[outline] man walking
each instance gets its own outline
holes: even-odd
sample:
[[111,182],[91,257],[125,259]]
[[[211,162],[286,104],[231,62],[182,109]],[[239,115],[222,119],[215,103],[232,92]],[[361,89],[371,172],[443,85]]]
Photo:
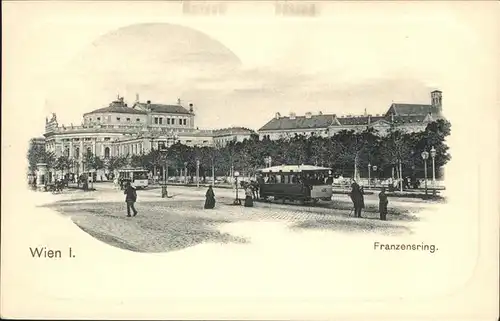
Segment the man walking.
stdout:
[[126,199],[125,199],[127,206],[127,217],[131,217],[130,212],[131,208],[133,212],[133,216],[136,216],[138,212],[137,211],[134,206],[134,202],[135,203],[137,199],[137,195],[136,191],[134,187],[132,187],[130,182],[126,182],[126,185],[124,193],[126,195]]

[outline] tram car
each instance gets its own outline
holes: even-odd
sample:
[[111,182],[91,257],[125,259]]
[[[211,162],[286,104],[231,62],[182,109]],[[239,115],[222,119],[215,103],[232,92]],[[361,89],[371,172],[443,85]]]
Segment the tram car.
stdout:
[[138,189],[144,189],[148,187],[149,180],[148,179],[148,171],[144,169],[135,169],[129,168],[131,169],[122,169],[118,171],[118,180],[121,186],[123,186],[125,182],[130,182],[132,186]]
[[315,203],[321,200],[330,201],[333,193],[332,186],[333,176],[330,168],[307,165],[282,165],[257,170],[257,178],[259,185],[259,194],[261,199],[266,200],[276,200],[284,202],[286,201],[299,202],[303,204],[307,202],[311,202]]

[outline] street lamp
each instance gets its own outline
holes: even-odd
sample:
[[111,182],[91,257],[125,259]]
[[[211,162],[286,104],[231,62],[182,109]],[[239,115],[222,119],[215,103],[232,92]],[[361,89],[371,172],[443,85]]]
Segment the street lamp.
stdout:
[[240,175],[238,171],[235,171],[233,174],[235,178],[236,192],[236,197],[233,203],[233,205],[241,205],[241,201],[239,200],[238,193],[238,179],[239,175]]
[[368,186],[370,189],[371,185],[371,165],[372,164],[368,163]]
[[432,159],[433,181],[433,186],[435,189],[435,163],[436,151],[434,147],[432,147],[430,151],[430,155]]
[[374,180],[375,182],[374,187],[376,187],[377,179],[376,177],[377,177],[377,171],[378,167],[375,165],[373,165],[372,168],[376,176],[375,178]]
[[421,156],[424,161],[424,169],[425,187],[425,194],[427,195],[428,192],[427,187],[427,160],[429,156],[429,153],[427,151],[423,151],[421,154]]
[[198,159],[196,162],[197,169],[196,167],[197,184],[198,189],[199,187],[199,170],[200,162]]
[[189,163],[185,162],[184,163],[184,179],[186,185],[187,183],[187,164]]

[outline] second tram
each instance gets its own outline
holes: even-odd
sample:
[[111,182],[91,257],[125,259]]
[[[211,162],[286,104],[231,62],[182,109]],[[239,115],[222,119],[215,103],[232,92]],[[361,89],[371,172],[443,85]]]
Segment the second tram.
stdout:
[[261,199],[271,199],[284,201],[298,201],[302,203],[308,202],[312,202],[316,203],[320,200],[330,201],[333,195],[332,184],[333,179],[332,174],[332,169],[310,165],[281,165],[258,170],[259,195]]

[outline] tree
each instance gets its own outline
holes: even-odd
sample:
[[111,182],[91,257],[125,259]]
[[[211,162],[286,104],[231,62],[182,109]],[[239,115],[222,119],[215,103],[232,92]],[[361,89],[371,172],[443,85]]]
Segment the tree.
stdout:
[[64,156],[59,156],[56,160],[54,164],[54,169],[60,171],[61,171],[61,175],[63,175],[64,169],[69,170],[69,169],[71,165],[71,161],[68,156],[62,155]]
[[50,170],[55,165],[56,159],[55,154],[51,152],[46,151],[45,146],[32,144],[28,150],[27,156],[29,169],[31,172],[35,172],[37,169],[37,163],[45,163]]
[[[402,180],[403,176],[403,165],[407,165],[412,163],[414,152],[414,146],[412,146],[412,134],[407,134],[395,129],[389,131],[388,135],[382,140],[381,147],[381,152],[382,158],[385,164],[389,164],[396,168],[398,178]],[[400,186],[402,190],[402,183]]]
[[143,155],[132,155],[130,159],[130,163],[131,167],[135,168],[139,168],[143,166],[145,162],[144,163],[144,159]]
[[338,162],[341,167],[347,166],[348,167],[353,166],[354,173],[353,174],[355,179],[359,179],[359,166],[368,164],[371,155],[378,145],[378,137],[375,130],[372,128],[368,128],[361,132],[348,131],[344,130],[337,133],[333,136],[338,146],[339,153]]
[[127,165],[127,157],[123,156],[113,156],[109,158],[106,163],[107,163],[106,168],[111,172],[124,167]]
[[420,153],[425,150],[429,152],[432,147],[434,147],[436,151],[436,156],[435,160],[436,170],[438,177],[440,173],[439,169],[445,165],[451,158],[449,152],[449,148],[446,144],[446,137],[451,133],[451,124],[445,120],[438,120],[428,124],[424,131],[413,135],[415,150],[414,162],[415,166],[423,171],[424,163]]
[[104,167],[104,161],[99,157],[90,152],[85,154],[85,158],[84,161],[88,170],[96,170],[103,169]]

